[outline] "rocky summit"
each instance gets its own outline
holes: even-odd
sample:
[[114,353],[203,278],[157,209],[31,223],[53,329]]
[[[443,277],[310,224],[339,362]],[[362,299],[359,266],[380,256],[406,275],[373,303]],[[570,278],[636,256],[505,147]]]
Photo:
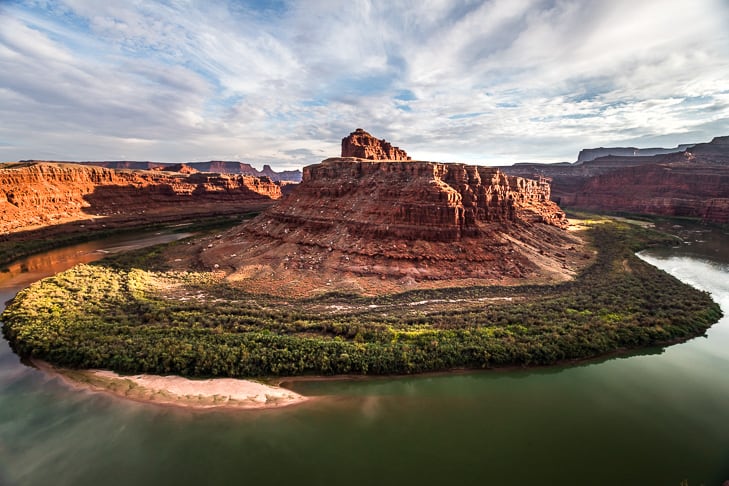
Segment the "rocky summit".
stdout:
[[304,168],[302,182],[296,190],[253,220],[199,246],[199,257],[204,266],[227,272],[229,280],[254,291],[272,294],[298,296],[336,290],[370,295],[423,288],[493,284],[543,283],[569,279],[587,258],[581,240],[566,230],[568,224],[564,214],[550,199],[550,188],[546,181],[509,176],[494,168],[461,164],[420,161],[384,161],[342,157],[329,159]]
[[359,127],[342,140],[342,144],[341,157],[352,157],[373,160],[412,160],[405,151],[392,145],[384,139],[377,139]]

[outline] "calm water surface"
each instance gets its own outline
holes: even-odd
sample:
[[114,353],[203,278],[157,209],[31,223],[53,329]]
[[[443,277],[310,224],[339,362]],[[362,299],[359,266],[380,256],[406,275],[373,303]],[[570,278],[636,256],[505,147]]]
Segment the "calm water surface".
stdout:
[[[0,343],[0,485],[53,485],[350,484],[637,485],[719,485],[729,478],[729,320],[725,317],[703,337],[664,349],[574,367],[348,381],[295,382],[292,386],[297,392],[320,397],[299,407],[263,412],[194,412],[128,402],[105,395],[70,390],[57,380],[20,364],[3,339]],[[672,229],[688,241],[668,251],[644,253],[643,258],[694,285],[710,292],[729,315],[729,236],[724,230],[685,226]],[[0,300],[5,301],[29,282],[96,254],[94,246],[35,258],[0,278]]]

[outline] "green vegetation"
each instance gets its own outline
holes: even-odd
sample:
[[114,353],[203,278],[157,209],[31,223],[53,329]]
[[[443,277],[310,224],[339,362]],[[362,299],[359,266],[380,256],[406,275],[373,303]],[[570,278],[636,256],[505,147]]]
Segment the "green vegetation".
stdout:
[[642,213],[635,213],[623,211],[600,211],[593,209],[581,209],[573,207],[562,208],[565,212],[568,218],[599,220],[629,220],[636,223],[644,222],[652,227],[661,224],[700,224],[707,227],[725,228],[729,228],[729,224],[703,220],[702,218],[689,216],[661,215]]
[[600,221],[586,232],[599,252],[595,262],[573,281],[553,286],[479,287],[416,291],[372,298],[334,293],[299,301],[247,294],[208,273],[173,272],[153,264],[150,248],[119,256],[91,265],[81,265],[35,284],[20,293],[3,314],[3,332],[18,354],[73,368],[106,368],[119,372],[244,377],[313,374],[376,374],[411,373],[460,368],[547,365],[566,360],[584,359],[613,352],[688,339],[701,334],[722,315],[708,294],[692,288],[634,256],[634,252],[649,245],[673,242],[673,238],[633,225]]

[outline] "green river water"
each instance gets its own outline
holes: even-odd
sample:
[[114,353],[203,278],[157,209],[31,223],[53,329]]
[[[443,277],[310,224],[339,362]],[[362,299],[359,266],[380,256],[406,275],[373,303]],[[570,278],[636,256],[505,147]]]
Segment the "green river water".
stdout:
[[[729,319],[725,317],[704,336],[679,345],[575,366],[546,369],[495,371],[359,380],[299,381],[288,384],[297,392],[318,398],[302,405],[278,410],[225,412],[197,412],[131,402],[103,394],[72,390],[55,378],[21,364],[3,339],[0,343],[0,485],[252,485],[271,484],[312,485],[682,485],[720,485],[729,478]],[[685,226],[667,228],[682,235],[687,242],[676,248],[642,254],[643,258],[687,282],[710,292],[729,315],[729,233],[723,229]],[[5,302],[26,284],[79,262],[100,257],[99,249],[120,250],[133,243],[118,239],[70,247],[34,257],[0,275],[0,301]]]

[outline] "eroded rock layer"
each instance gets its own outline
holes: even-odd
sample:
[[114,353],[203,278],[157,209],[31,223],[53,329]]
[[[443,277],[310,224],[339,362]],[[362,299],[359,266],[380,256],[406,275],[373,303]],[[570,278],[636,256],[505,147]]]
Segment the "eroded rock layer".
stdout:
[[549,185],[545,182],[509,176],[495,168],[446,163],[377,161],[354,158],[335,158],[304,168],[302,183],[294,192],[251,221],[210,242],[201,252],[203,265],[229,272],[229,278],[255,291],[288,295],[335,289],[369,293],[390,292],[422,287],[501,283],[505,284],[522,283],[528,278],[538,282],[567,279],[584,259],[580,240],[565,231],[567,224],[564,214],[550,199]]
[[378,139],[368,133],[362,129],[358,128],[348,136],[342,139],[342,146],[341,157],[352,157],[373,160],[412,160],[405,151],[392,145],[384,139]]
[[155,220],[153,215],[164,216],[203,214],[219,214],[240,210],[248,204],[263,205],[281,197],[280,185],[267,179],[249,176],[193,173],[189,174],[157,171],[115,170],[85,165],[46,162],[5,164],[0,168],[0,235],[39,227],[89,219],[103,221],[128,218]]
[[607,156],[577,164],[523,164],[500,168],[511,174],[526,177],[549,177],[552,182],[552,196],[561,206],[592,210],[615,211],[671,216],[700,218],[709,222],[729,224],[729,137],[716,137],[709,143],[696,144],[681,152],[649,156]]
[[[267,216],[285,225],[309,225],[314,230],[328,222],[346,230],[349,235],[416,240],[451,242],[470,236],[480,236],[489,223],[540,222],[565,227],[567,223],[563,212],[550,199],[549,185],[545,182],[509,176],[494,168],[429,162],[399,163],[377,162],[358,159],[335,158],[304,168],[305,189],[297,191],[292,199],[271,209]],[[310,198],[319,210],[321,215],[312,214],[310,205],[303,198]]]

